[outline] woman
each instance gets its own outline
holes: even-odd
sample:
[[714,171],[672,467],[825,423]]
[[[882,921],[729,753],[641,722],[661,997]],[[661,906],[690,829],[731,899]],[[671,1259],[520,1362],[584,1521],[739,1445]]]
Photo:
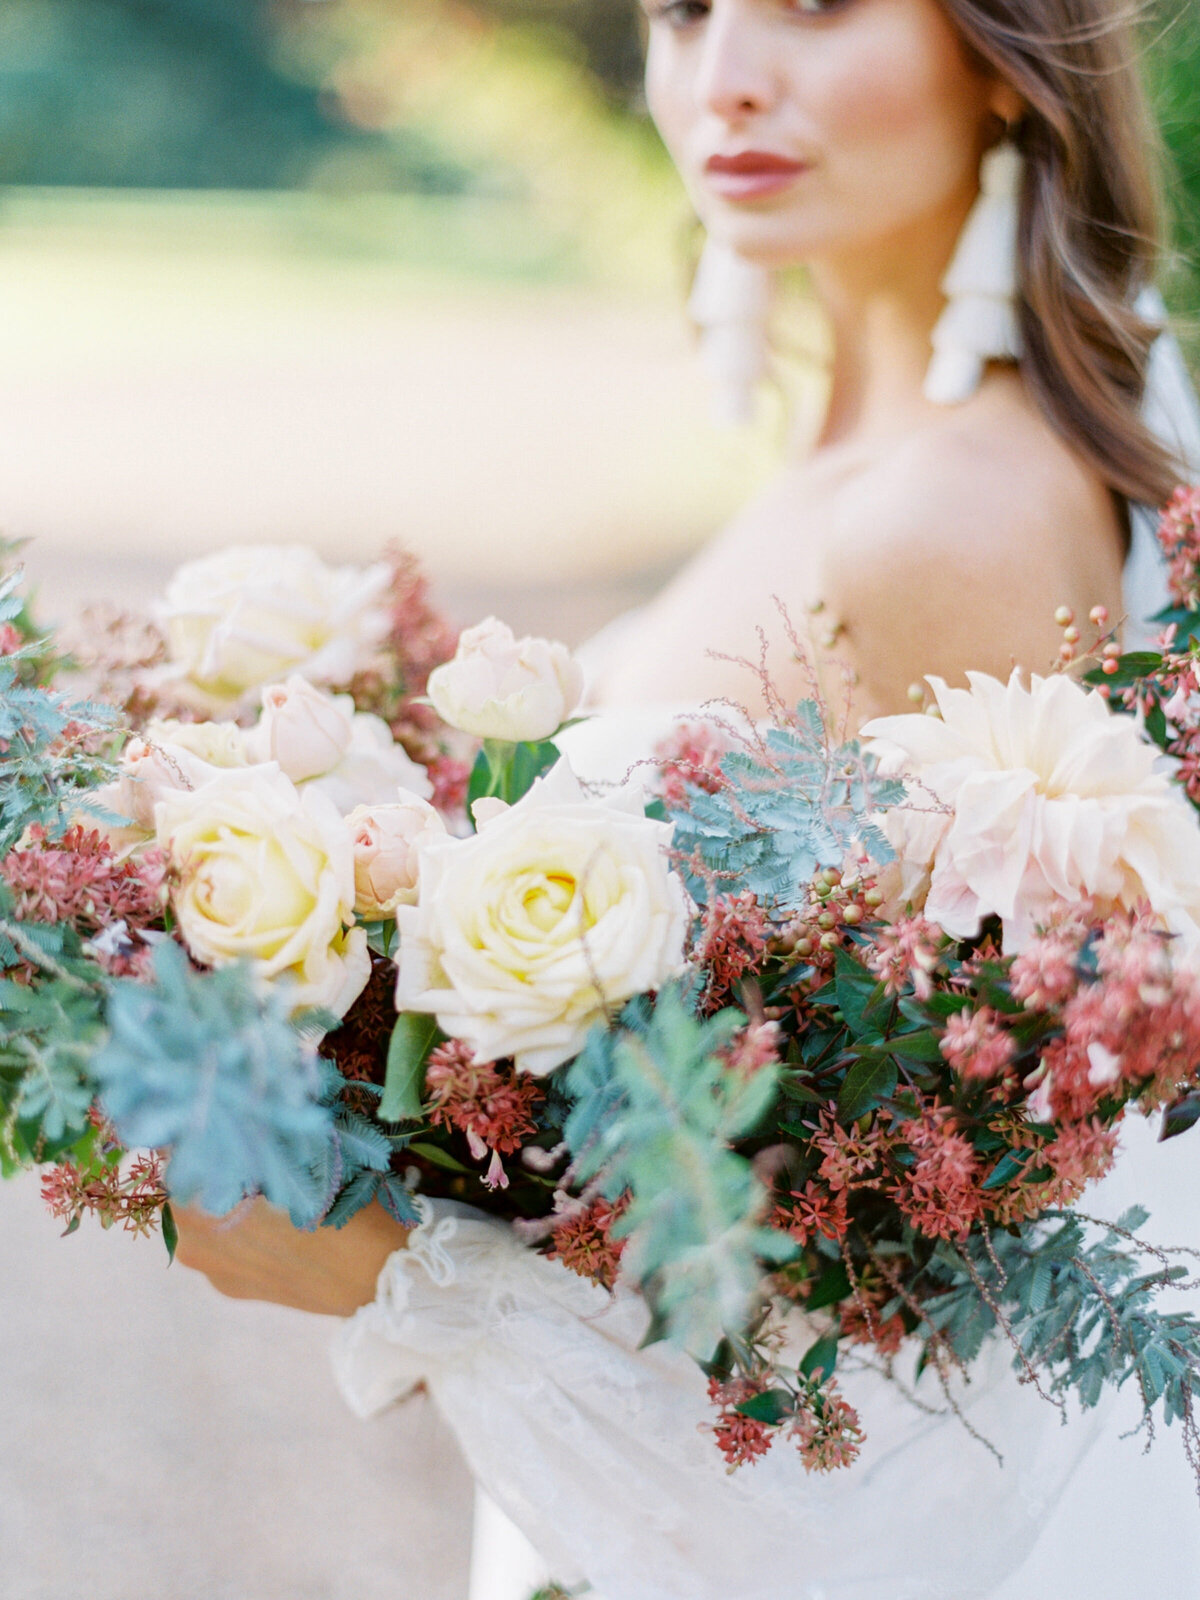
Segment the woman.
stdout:
[[[1048,668],[1062,642],[1056,607],[1119,614],[1132,504],[1163,501],[1179,472],[1138,414],[1154,330],[1133,308],[1155,265],[1155,204],[1129,27],[1113,0],[648,0],[650,106],[711,236],[762,268],[804,263],[834,329],[830,406],[820,439],[625,632],[600,674],[600,698],[611,706],[747,695],[746,676],[720,657],[748,653],[757,626],[775,626],[775,672],[785,693],[804,689],[772,599],[800,626],[828,689],[845,684],[851,722],[905,708],[910,685],[925,674]],[[424,1378],[459,1434],[472,1466],[568,1581],[589,1580],[609,1600],[963,1600],[991,1595],[1021,1563],[1105,1418],[1058,1430],[1055,1412],[1013,1381],[997,1348],[962,1401],[975,1427],[1008,1455],[1004,1473],[953,1416],[931,1416],[868,1372],[847,1383],[875,1430],[863,1464],[831,1481],[809,1480],[783,1451],[730,1481],[697,1429],[704,1416],[703,1381],[684,1359],[658,1347],[638,1353],[645,1311],[630,1294],[613,1299],[516,1246],[498,1223],[443,1215],[410,1239],[377,1209],[339,1233],[299,1234],[261,1205],[232,1227],[186,1218],[179,1255],[226,1292],[349,1317],[338,1360],[347,1397],[365,1414]],[[949,406],[926,396],[932,349],[963,332],[951,260],[969,280],[959,247],[980,217],[981,162],[1001,143],[1022,155],[1016,295],[990,312],[997,330],[975,390]],[[1059,1594],[1115,1595],[1068,1526],[1073,1578]],[[1150,1181],[1128,1161],[1093,1208],[1110,1215]],[[1200,1222],[1159,1211],[1163,1239],[1200,1239]]]

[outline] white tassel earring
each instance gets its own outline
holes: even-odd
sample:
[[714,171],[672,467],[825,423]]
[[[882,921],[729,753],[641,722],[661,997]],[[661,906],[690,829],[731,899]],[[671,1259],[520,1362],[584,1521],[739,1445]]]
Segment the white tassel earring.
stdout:
[[699,330],[701,353],[714,387],[714,411],[718,421],[729,424],[746,423],[754,419],[756,387],[769,373],[768,325],[773,295],[773,273],[750,262],[728,246],[710,238],[702,253],[688,307],[689,316]]
[[981,166],[981,192],[965,224],[953,258],[941,286],[948,302],[932,334],[933,354],[924,385],[925,397],[938,404],[952,405],[964,402],[978,390],[989,360],[1018,361],[1023,353],[1017,305],[1019,286],[1019,219],[1025,160],[1014,144],[1008,140],[986,153]]

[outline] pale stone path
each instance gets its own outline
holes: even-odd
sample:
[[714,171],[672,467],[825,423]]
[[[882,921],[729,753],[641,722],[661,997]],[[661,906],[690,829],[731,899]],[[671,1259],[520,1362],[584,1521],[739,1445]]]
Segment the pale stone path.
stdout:
[[417,1398],[372,1425],[354,1420],[333,1389],[326,1350],[332,1323],[271,1307],[223,1300],[201,1277],[168,1265],[160,1240],[133,1240],[86,1226],[66,1241],[42,1208],[36,1180],[21,1179],[0,1190],[0,1279],[4,1283],[0,1332],[0,1595],[9,1600],[323,1600],[462,1600],[466,1591],[471,1485],[455,1448],[426,1398]]

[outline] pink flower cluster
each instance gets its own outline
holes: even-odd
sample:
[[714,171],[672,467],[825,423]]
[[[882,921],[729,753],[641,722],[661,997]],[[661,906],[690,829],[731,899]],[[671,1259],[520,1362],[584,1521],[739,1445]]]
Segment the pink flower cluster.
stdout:
[[993,1008],[984,1005],[977,1010],[965,1009],[948,1017],[940,1044],[941,1053],[954,1069],[967,1081],[988,1082],[1003,1078],[1016,1053],[1015,1040]]
[[792,1190],[786,1201],[776,1205],[771,1225],[786,1233],[804,1247],[818,1237],[838,1241],[845,1233],[849,1225],[846,1194],[840,1190],[825,1186],[810,1178],[801,1190]]
[[555,1226],[547,1256],[561,1261],[568,1269],[608,1290],[615,1286],[626,1241],[613,1237],[613,1227],[628,1208],[628,1200],[623,1198],[612,1203],[600,1195],[585,1206],[569,1210],[563,1221]]
[[[1120,914],[1110,917],[1095,938],[1091,954],[1098,974],[1094,982],[1078,977],[1075,992],[1064,1002],[1062,1034],[1045,1049],[1030,1111],[1038,1121],[1079,1124],[1131,1097],[1148,1109],[1168,1101],[1190,1080],[1200,1059],[1200,969],[1172,959],[1171,942],[1147,914]],[[1033,1010],[1047,991],[1062,990],[1061,952],[1054,952],[1057,930],[1045,935],[1053,953],[1035,958],[1041,975],[1025,1005]],[[1022,994],[1028,994],[1031,980],[1028,969],[1013,970]]]
[[867,964],[882,982],[889,997],[900,994],[910,985],[919,999],[928,999],[933,990],[933,975],[936,971],[941,953],[947,942],[943,929],[919,915],[906,915],[889,924],[882,924],[873,930],[872,942],[865,953]]
[[934,1103],[922,1107],[920,1115],[902,1124],[899,1133],[916,1160],[895,1182],[892,1193],[900,1210],[917,1231],[930,1238],[963,1239],[987,1211],[987,1198],[981,1186],[986,1174],[969,1139],[958,1129],[953,1108]]
[[119,861],[107,840],[97,831],[74,826],[58,840],[50,839],[43,828],[34,826],[27,846],[10,852],[0,863],[0,875],[15,897],[14,913],[18,920],[50,923],[71,922],[85,932],[95,932],[122,921],[130,928],[147,926],[160,916],[165,902],[165,861],[160,852],[143,852],[137,861]]
[[709,1380],[708,1395],[719,1415],[711,1427],[718,1447],[732,1471],[765,1455],[780,1434],[786,1434],[797,1448],[807,1471],[824,1473],[853,1464],[865,1439],[857,1412],[842,1397],[834,1379],[804,1383],[795,1398],[795,1411],[781,1424],[770,1424],[742,1414],[737,1408],[765,1391],[768,1385],[766,1377],[735,1376],[723,1381],[715,1377]]
[[677,723],[656,748],[655,755],[659,773],[659,787],[662,798],[669,807],[679,807],[685,803],[689,786],[711,794],[717,792],[723,783],[719,764],[732,747],[732,742],[719,726],[703,720]]
[[692,958],[706,973],[705,1006],[711,1011],[732,998],[736,1000],[736,984],[748,973],[760,967],[766,952],[771,925],[753,893],[746,892],[736,896],[718,896],[712,899],[705,911]]
[[477,1063],[468,1045],[456,1039],[436,1048],[429,1057],[425,1085],[430,1099],[430,1117],[433,1125],[453,1128],[464,1134],[475,1160],[490,1159],[485,1182],[490,1188],[507,1188],[509,1181],[500,1156],[514,1153],[537,1128],[532,1113],[543,1093],[536,1079],[499,1063]]
[[1159,542],[1168,562],[1168,580],[1173,597],[1179,605],[1194,610],[1200,607],[1200,487],[1180,486],[1175,492],[1163,512],[1158,531]]
[[126,1232],[148,1235],[157,1223],[161,1209],[167,1198],[164,1183],[164,1162],[162,1156],[153,1152],[135,1157],[125,1172],[116,1164],[102,1164],[92,1169],[84,1169],[71,1159],[50,1168],[43,1174],[41,1196],[53,1216],[66,1223],[68,1231],[75,1231],[85,1213],[95,1215],[105,1229],[120,1223]]

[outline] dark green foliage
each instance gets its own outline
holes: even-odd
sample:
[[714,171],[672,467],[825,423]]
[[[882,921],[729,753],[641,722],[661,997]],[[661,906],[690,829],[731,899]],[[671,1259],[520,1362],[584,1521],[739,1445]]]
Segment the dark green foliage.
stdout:
[[89,1056],[104,1034],[104,993],[98,969],[83,953],[80,937],[70,925],[18,923],[11,917],[11,898],[0,885],[0,962],[5,968],[32,967],[39,980],[33,984],[0,978],[0,1114],[6,1135],[0,1142],[0,1171],[9,1172],[19,1163],[52,1158],[69,1150],[87,1130],[87,1115],[92,1097]]
[[156,952],[153,983],[121,982],[113,984],[106,1013],[111,1036],[90,1062],[105,1110],[127,1147],[172,1147],[166,1178],[173,1197],[219,1215],[228,1212],[248,1194],[260,1193],[307,1223],[318,1219],[327,1189],[319,1182],[329,1150],[332,1113],[320,1103],[325,1083],[315,1057],[290,1023],[284,997],[261,993],[247,970],[239,966],[202,974],[192,970],[181,948],[165,940]]
[[767,1067],[748,1077],[730,1071],[720,1054],[745,1019],[732,1011],[703,1022],[692,1013],[685,990],[673,985],[661,993],[648,1021],[636,1010],[627,1014],[626,1026],[592,1044],[569,1071],[567,1086],[578,1101],[564,1131],[584,1179],[602,1173],[605,1191],[611,1198],[627,1192],[631,1202],[616,1231],[631,1238],[624,1264],[643,1286],[659,1333],[707,1360],[728,1331],[743,1328],[757,1293],[761,1259],[781,1261],[795,1252],[789,1240],[760,1225],[767,1196],[748,1159],[729,1146],[761,1124],[776,1097],[775,1071]]
[[792,727],[768,732],[763,753],[735,752],[725,757],[720,769],[730,785],[713,794],[690,788],[686,808],[673,814],[676,848],[692,866],[685,874],[691,894],[703,905],[713,893],[750,891],[764,904],[784,910],[799,905],[816,870],[842,864],[849,849],[860,840],[879,862],[890,860],[893,851],[870,819],[873,811],[900,801],[904,787],[894,781],[878,779],[856,742],[834,748],[828,739],[819,708],[811,701],[798,706]]
[[560,760],[560,752],[552,740],[515,743],[498,740],[486,740],[478,753],[469,781],[467,797],[468,812],[478,799],[496,797],[508,804],[514,804],[526,794],[537,779],[550,770]]
[[435,1017],[425,1014],[403,1014],[398,1017],[389,1042],[384,1087],[378,1113],[382,1121],[394,1123],[421,1119],[425,1068],[430,1051],[445,1038],[438,1028]]

